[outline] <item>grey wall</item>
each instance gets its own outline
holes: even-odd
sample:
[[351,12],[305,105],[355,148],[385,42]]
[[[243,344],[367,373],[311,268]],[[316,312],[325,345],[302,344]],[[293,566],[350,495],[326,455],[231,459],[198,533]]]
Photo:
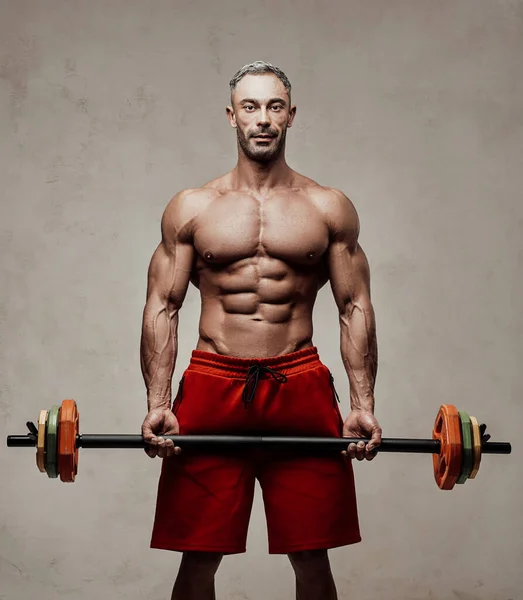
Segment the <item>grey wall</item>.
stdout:
[[[79,403],[83,433],[138,433],[146,408],[139,363],[139,338],[148,262],[158,240],[162,209],[176,191],[201,184],[235,165],[235,140],[224,113],[230,76],[245,63],[262,58],[283,67],[292,81],[299,113],[289,136],[288,158],[291,166],[322,183],[343,189],[356,204],[362,223],[361,240],[371,263],[380,355],[376,410],[387,437],[430,437],[434,418],[441,402],[453,403],[487,423],[494,439],[514,443],[511,457],[485,456],[478,478],[451,492],[440,492],[433,479],[431,456],[382,455],[372,463],[355,464],[363,543],[330,552],[340,598],[403,600],[515,600],[522,597],[523,524],[520,443],[522,420],[523,291],[522,114],[523,2],[515,0],[244,1],[2,0],[0,21],[1,275],[0,437],[24,432],[26,420],[36,420],[40,410],[71,396]],[[69,486],[37,472],[33,450],[5,448],[0,448],[0,600],[168,598],[180,555],[148,549],[160,462],[148,459],[141,451],[81,451],[79,479]],[[257,495],[246,554],[225,560],[217,576],[219,599],[281,600],[293,597],[293,577],[286,557],[267,555],[262,503]],[[347,412],[346,379],[338,352],[338,326],[333,301],[325,288],[317,305],[315,339],[324,361],[332,367]],[[181,316],[181,346],[175,379],[180,377],[196,341],[199,299],[191,289]]]

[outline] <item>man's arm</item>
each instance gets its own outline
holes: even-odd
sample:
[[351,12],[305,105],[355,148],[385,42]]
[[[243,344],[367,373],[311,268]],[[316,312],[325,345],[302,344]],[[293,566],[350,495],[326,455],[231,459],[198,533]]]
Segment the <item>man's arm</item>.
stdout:
[[328,262],[332,292],[339,310],[341,355],[349,379],[351,409],[355,411],[369,411],[374,413],[374,388],[377,374],[378,358],[375,315],[371,300],[370,287],[370,271],[366,256],[358,242],[359,232],[359,221],[355,208],[347,197],[340,192],[336,192],[336,197],[330,217],[331,241],[328,253]]
[[147,296],[143,314],[141,343],[140,350],[141,367],[147,391],[147,399],[149,411],[159,408],[170,408],[172,378],[175,366],[178,348],[177,336],[178,326],[178,316],[188,288],[194,256],[194,250],[192,242],[192,221],[185,194],[181,192],[173,198],[165,210],[161,222],[162,239],[151,259],[148,271]]

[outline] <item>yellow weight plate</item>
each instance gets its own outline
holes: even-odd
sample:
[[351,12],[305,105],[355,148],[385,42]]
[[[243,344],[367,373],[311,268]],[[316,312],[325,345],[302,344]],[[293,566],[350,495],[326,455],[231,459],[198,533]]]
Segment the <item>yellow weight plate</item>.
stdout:
[[40,472],[44,473],[46,472],[45,463],[45,451],[46,429],[48,414],[48,410],[41,410],[40,412],[38,424],[37,449],[36,458],[37,466]]
[[469,478],[474,479],[478,473],[480,465],[482,452],[482,444],[479,423],[475,417],[471,416],[470,417],[472,427],[473,437],[473,450],[474,458],[473,467]]

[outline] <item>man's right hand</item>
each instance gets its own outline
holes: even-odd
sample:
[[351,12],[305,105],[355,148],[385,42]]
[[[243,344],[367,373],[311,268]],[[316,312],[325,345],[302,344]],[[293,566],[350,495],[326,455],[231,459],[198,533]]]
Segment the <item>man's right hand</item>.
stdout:
[[170,408],[157,408],[150,411],[147,415],[142,425],[142,435],[147,445],[145,449],[146,454],[152,458],[157,456],[161,458],[167,457],[181,453],[181,449],[174,446],[173,440],[166,440],[162,435],[179,435],[179,424],[176,417]]

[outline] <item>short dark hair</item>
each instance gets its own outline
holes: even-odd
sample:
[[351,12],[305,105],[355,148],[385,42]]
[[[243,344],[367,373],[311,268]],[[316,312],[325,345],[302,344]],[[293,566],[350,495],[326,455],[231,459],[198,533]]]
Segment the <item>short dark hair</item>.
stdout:
[[290,97],[291,93],[291,83],[283,71],[270,63],[263,61],[256,61],[240,68],[230,81],[229,84],[231,96],[239,81],[247,74],[255,74],[253,75],[271,73],[278,77],[285,87]]

